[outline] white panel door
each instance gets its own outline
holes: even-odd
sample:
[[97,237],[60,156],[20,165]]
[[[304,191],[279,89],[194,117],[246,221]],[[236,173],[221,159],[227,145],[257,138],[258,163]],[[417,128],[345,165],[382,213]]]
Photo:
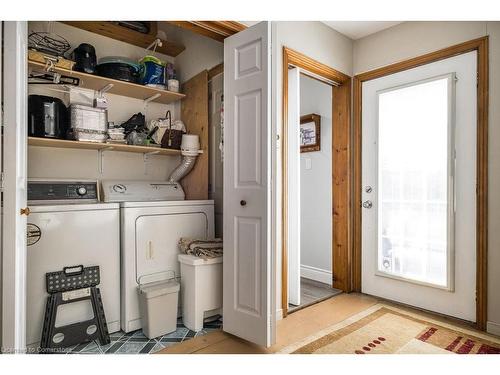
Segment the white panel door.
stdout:
[[3,144],[2,151],[4,180],[3,185],[2,258],[2,347],[4,351],[13,352],[21,352],[25,350],[26,342],[25,334],[26,322],[26,216],[21,214],[21,209],[26,208],[27,192],[27,123],[27,22],[3,22],[3,52],[2,89],[4,94],[3,99]]
[[260,345],[269,346],[273,344],[275,339],[275,324],[272,310],[273,286],[272,279],[271,210],[271,59],[270,51],[271,32],[270,22],[262,22],[224,40],[224,96],[225,100],[224,155],[224,216],[223,301],[224,331]]
[[476,130],[477,102],[476,87],[477,53],[471,52],[363,83],[362,134],[362,195],[363,199],[362,228],[362,292],[475,322],[476,254]]
[[301,249],[301,229],[300,225],[301,217],[300,196],[301,198],[300,185],[300,95],[300,72],[298,68],[293,68],[288,70],[288,145],[287,149],[288,201],[288,220],[287,241],[288,263],[288,302],[293,305],[300,306],[300,294],[301,296],[300,283]]

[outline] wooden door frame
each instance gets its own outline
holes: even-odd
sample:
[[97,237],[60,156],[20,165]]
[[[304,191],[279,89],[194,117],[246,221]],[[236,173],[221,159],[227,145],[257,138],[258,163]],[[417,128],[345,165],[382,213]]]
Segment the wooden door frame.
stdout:
[[247,28],[247,26],[239,22],[235,21],[163,21],[172,24],[178,27],[186,29],[218,41],[223,43],[225,38],[230,36]]
[[332,286],[345,291],[351,291],[351,255],[352,251],[351,240],[351,200],[351,122],[350,118],[351,100],[351,77],[315,60],[301,53],[284,46],[282,52],[283,57],[282,68],[282,128],[281,132],[282,162],[282,257],[282,276],[281,280],[283,317],[287,317],[288,311],[288,249],[287,244],[288,214],[287,210],[288,192],[288,166],[287,162],[288,142],[287,136],[288,128],[288,70],[291,65],[310,73],[317,78],[333,82],[339,86],[333,86],[332,93],[332,150],[332,250],[332,275],[336,275],[332,281]]
[[487,241],[488,229],[487,205],[488,185],[488,70],[489,63],[488,56],[488,36],[485,36],[420,56],[360,74],[354,76],[353,83],[354,171],[354,220],[353,227],[354,243],[352,256],[353,260],[353,290],[361,293],[361,257],[362,253],[361,244],[361,205],[362,183],[361,179],[362,165],[361,155],[362,149],[362,83],[368,81],[403,71],[451,57],[473,51],[477,51],[477,75],[478,79],[477,90],[477,148],[476,231],[476,251],[477,255],[476,278],[476,325],[478,329],[485,330],[487,321],[487,253],[488,245]]

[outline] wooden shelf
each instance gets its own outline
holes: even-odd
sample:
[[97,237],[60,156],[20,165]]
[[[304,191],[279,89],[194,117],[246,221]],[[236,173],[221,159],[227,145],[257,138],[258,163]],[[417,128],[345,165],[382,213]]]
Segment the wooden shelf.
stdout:
[[[152,29],[149,34],[144,34],[126,28],[109,21],[60,21],[63,23],[100,35],[141,47],[146,48],[153,43],[156,38],[157,32],[157,22],[151,22]],[[156,51],[170,56],[175,57],[185,50],[185,46],[177,42],[162,40],[162,46],[157,47]]]
[[176,150],[163,148],[143,146],[137,146],[121,144],[113,144],[77,141],[57,139],[32,137],[28,137],[28,145],[33,146],[62,148],[79,149],[98,150],[115,151],[139,153],[147,154],[164,155],[177,156],[181,154],[180,150]]
[[[78,87],[95,90],[99,91],[109,84],[114,86],[106,92],[114,94],[145,100],[159,95],[152,101],[167,104],[183,99],[186,96],[183,94],[155,88],[133,83],[122,81],[85,73],[56,67],[51,70],[65,76],[80,78],[80,83]],[[45,70],[45,64],[28,60],[29,67],[36,70]]]

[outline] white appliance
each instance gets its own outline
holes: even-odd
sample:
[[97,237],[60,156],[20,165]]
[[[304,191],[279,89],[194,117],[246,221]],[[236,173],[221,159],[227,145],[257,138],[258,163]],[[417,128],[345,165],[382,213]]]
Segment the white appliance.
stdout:
[[210,200],[182,200],[179,190],[175,188],[176,184],[166,182],[142,181],[103,181],[102,186],[105,202],[120,202],[121,236],[121,327],[126,333],[141,328],[141,318],[139,309],[138,284],[156,281],[174,274],[177,278],[180,275],[178,242],[181,237],[210,238],[214,237],[214,202]]
[[[29,180],[28,185],[28,201],[31,212],[28,217],[27,262],[27,316],[26,341],[29,346],[35,345],[40,341],[47,297],[45,278],[46,272],[59,271],[64,267],[78,265],[89,266],[99,265],[100,269],[101,282],[99,286],[104,307],[109,333],[120,330],[120,300],[119,205],[111,203],[98,203],[98,185],[96,181],[55,181]],[[58,313],[57,326],[70,324],[89,319],[94,315],[89,300],[60,306]]]

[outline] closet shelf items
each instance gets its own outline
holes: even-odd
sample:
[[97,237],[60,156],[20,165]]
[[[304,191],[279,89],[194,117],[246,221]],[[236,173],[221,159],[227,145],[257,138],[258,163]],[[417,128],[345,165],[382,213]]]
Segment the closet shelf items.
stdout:
[[[66,76],[79,79],[79,87],[98,91],[110,84],[112,85],[108,92],[113,94],[144,100],[155,97],[153,101],[158,103],[167,104],[183,99],[186,96],[183,94],[156,88],[118,80],[66,69],[53,66],[52,71],[60,74]],[[28,61],[29,68],[40,70],[45,69],[45,64],[33,61]]]
[[147,154],[164,155],[177,156],[181,154],[180,150],[155,147],[140,146],[121,144],[113,144],[90,142],[67,140],[46,138],[28,137],[28,145],[33,146],[63,148],[78,149],[101,150],[128,152]]

